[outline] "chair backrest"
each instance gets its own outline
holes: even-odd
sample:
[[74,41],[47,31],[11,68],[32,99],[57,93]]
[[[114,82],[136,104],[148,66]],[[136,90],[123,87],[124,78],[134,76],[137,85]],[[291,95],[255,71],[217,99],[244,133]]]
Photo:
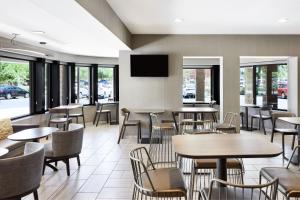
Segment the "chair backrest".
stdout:
[[211,100],[209,103],[210,108],[211,107],[215,107],[213,106],[217,103],[216,102],[215,100]]
[[276,123],[279,117],[295,117],[297,116],[293,113],[289,112],[283,112],[279,111],[281,112],[272,112],[273,127],[275,128],[276,127]]
[[5,159],[0,159],[0,199],[6,199],[27,193],[38,188],[40,184],[42,173],[44,158],[44,145],[40,143],[29,142],[25,144],[24,155]]
[[[152,190],[148,192],[155,191],[155,190],[154,186],[148,173],[148,170],[155,170],[155,168],[150,158],[150,156],[148,152],[145,147],[138,147],[140,148],[133,149],[129,154],[132,168],[133,172],[135,185],[142,190],[147,190],[144,185],[150,186]],[[147,163],[149,164],[144,164]]]
[[264,115],[272,116],[272,106],[270,105],[266,105],[264,106],[259,109],[259,113],[261,116]]
[[100,102],[95,101],[96,109],[96,111],[100,111],[101,112],[103,108],[103,104],[99,103]]
[[53,156],[60,157],[68,156],[77,155],[81,153],[83,138],[83,134],[84,128],[82,124],[69,124],[69,129],[66,131],[59,131],[52,133],[52,140]]
[[130,115],[130,111],[126,108],[122,108],[121,111],[121,113],[124,117],[123,123],[124,125],[125,121],[128,121]]
[[49,108],[49,113],[52,114],[65,114],[69,111],[67,109],[61,108]]
[[[211,180],[209,189],[208,196],[203,199],[214,200],[232,200],[236,199],[241,200],[265,200],[267,199],[272,200],[276,200],[277,191],[278,185],[278,178],[272,181],[265,184],[255,185],[240,185],[231,183],[218,179],[213,179]],[[203,191],[202,194],[203,196]]]
[[234,119],[235,115],[235,113],[231,112],[227,112],[225,115],[223,122],[225,124],[231,125]]

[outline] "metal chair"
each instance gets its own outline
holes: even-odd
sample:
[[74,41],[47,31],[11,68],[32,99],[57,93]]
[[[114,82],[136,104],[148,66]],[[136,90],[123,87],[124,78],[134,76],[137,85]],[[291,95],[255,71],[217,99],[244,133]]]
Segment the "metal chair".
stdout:
[[259,121],[259,128],[260,130],[260,125],[261,123],[264,133],[264,135],[266,135],[265,124],[264,126],[264,121],[269,120],[272,122],[272,107],[270,106],[265,106],[259,109],[259,114],[257,114],[251,115],[251,132],[253,129],[253,119],[258,119]]
[[126,108],[122,108],[121,110],[122,114],[124,117],[124,118],[121,129],[119,134],[118,143],[119,144],[122,137],[123,140],[126,129],[127,126],[136,126],[137,128],[137,142],[138,144],[141,138],[141,124],[140,120],[129,120],[130,115],[130,111]]
[[229,112],[227,112],[225,116],[224,120],[222,124],[219,124],[214,128],[218,131],[226,133],[235,133],[237,132],[236,127],[238,115],[237,113]]
[[283,160],[288,158],[285,157],[285,136],[292,135],[293,137],[291,148],[292,149],[294,149],[295,137],[298,135],[297,126],[293,127],[295,128],[284,128],[276,127],[276,122],[277,122],[279,117],[293,117],[297,116],[293,113],[287,112],[274,112],[273,114],[272,112],[273,124],[271,138],[271,142],[273,142],[275,132],[278,133],[280,133],[282,136],[282,142],[283,156]]
[[134,178],[134,186],[132,199],[147,199],[147,197],[153,198],[159,198],[163,199],[168,198],[182,198],[187,199],[187,190],[180,169],[176,168],[156,168],[152,162],[150,156],[145,147],[140,147],[135,149],[130,152],[130,157]]
[[[98,102],[95,102],[96,106],[96,112],[94,117],[93,124],[95,124],[95,122],[97,127],[101,116],[101,114],[105,114],[106,115],[106,119],[107,123],[111,123],[111,111],[109,110],[104,110],[103,107],[104,105]],[[97,119],[97,123],[96,122]]]
[[43,171],[43,173],[45,169],[45,165],[51,168],[55,171],[57,171],[57,168],[52,165],[51,165],[54,161],[56,165],[58,161],[63,161],[66,165],[67,173],[68,177],[70,174],[69,159],[73,158],[77,158],[78,166],[80,166],[80,158],[79,156],[81,152],[83,139],[83,125],[79,124],[70,124],[69,126],[69,130],[67,131],[59,131],[52,133],[52,142],[45,145],[45,154]]
[[76,123],[78,123],[78,118],[81,117],[83,122],[84,128],[86,127],[85,124],[84,109],[83,105],[82,104],[81,111],[82,112],[71,113],[69,114],[69,118],[75,118],[76,119]]
[[68,117],[68,111],[67,109],[59,108],[50,108],[49,111],[49,118],[48,125],[50,128],[51,124],[55,124],[58,129],[59,125],[63,125],[63,130],[69,129],[68,128],[68,126],[70,122],[71,120],[72,122],[71,118]]
[[38,194],[37,190],[39,187],[42,176],[42,172],[44,155],[44,144],[29,142],[25,144],[24,154],[20,156],[4,159],[0,159],[0,199],[20,199],[23,197],[32,193],[35,200],[38,200]]
[[291,163],[291,161],[296,151],[300,146],[296,146],[286,167],[265,167],[260,170],[260,181],[262,177],[268,181],[272,179],[277,178],[279,179],[278,186],[278,192],[280,192],[287,200],[294,199],[299,199],[300,197],[300,174],[299,170],[291,169],[289,167]]
[[255,185],[243,185],[230,183],[219,179],[213,179],[210,183],[209,189],[205,189],[207,188],[201,190],[201,196],[203,200],[267,200],[265,199],[272,200],[276,200],[276,192],[278,185],[278,179],[275,179],[269,182],[270,183]]
[[163,122],[159,118],[157,114],[151,113],[150,114],[150,115],[152,123],[152,132],[150,140],[149,152],[151,159],[155,164],[159,164],[159,166],[175,166],[176,164],[175,153],[173,150],[172,140],[172,136],[176,135],[177,134],[176,129],[174,123],[167,122]]

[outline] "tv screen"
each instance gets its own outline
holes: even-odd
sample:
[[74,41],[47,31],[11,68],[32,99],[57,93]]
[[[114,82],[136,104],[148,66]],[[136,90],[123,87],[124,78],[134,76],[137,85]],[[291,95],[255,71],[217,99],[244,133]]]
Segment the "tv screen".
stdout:
[[168,55],[131,55],[131,76],[134,77],[168,77]]

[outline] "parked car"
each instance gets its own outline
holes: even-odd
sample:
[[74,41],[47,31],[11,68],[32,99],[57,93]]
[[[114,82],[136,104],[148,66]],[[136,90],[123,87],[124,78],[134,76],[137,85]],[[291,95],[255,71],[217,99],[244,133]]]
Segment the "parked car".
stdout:
[[278,86],[278,90],[277,88],[278,94],[278,96],[282,96],[280,97],[285,99],[286,97],[287,99],[288,92],[288,88],[286,83],[279,83]]
[[196,93],[195,89],[191,88],[184,88],[183,91],[183,98],[189,98],[187,99],[191,98],[195,98]]
[[8,99],[15,98],[21,96],[25,98],[28,98],[29,96],[29,92],[26,90],[16,86],[6,85],[1,85],[0,88],[0,97],[5,97],[3,98]]

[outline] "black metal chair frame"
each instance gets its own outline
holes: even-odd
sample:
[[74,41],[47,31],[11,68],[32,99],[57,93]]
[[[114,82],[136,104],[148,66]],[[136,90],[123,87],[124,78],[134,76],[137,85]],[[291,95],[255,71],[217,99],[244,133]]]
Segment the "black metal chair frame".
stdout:
[[[264,132],[264,135],[266,135],[266,132],[264,122],[266,120],[271,120],[272,123],[271,107],[267,106],[264,107],[260,108],[259,111],[259,115],[252,115],[251,118],[251,131],[253,131],[253,119],[256,118],[254,119],[259,119],[259,128],[260,130],[260,126],[261,124]],[[269,116],[270,117],[264,117],[266,116],[261,113],[264,112],[268,112]]]

